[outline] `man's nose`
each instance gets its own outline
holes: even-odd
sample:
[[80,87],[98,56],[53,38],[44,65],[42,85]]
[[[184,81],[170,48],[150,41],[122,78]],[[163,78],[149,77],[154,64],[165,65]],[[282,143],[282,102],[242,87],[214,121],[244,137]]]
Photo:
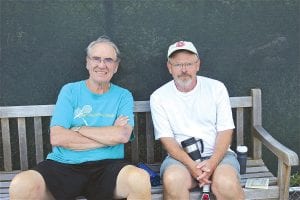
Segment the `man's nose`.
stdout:
[[182,64],[181,67],[181,71],[182,71],[186,72],[187,70],[187,65],[186,64]]
[[97,62],[97,66],[102,68],[106,68],[107,66],[102,59],[101,61],[99,61]]

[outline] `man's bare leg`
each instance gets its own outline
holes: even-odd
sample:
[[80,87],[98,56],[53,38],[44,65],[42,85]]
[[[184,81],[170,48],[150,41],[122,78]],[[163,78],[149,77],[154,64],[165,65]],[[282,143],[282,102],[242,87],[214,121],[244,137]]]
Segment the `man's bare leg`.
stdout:
[[223,164],[224,165],[219,165],[214,172],[212,182],[212,190],[218,200],[241,200],[245,199],[243,190],[240,185],[239,179],[236,171],[233,167],[229,165]]
[[37,199],[50,200],[54,200],[53,196],[51,194],[47,188],[44,180],[40,173],[36,171],[32,170],[28,170],[20,173],[16,175],[12,181],[9,189],[10,199],[13,200]]
[[164,195],[164,200],[178,200],[189,199],[189,189],[196,187],[196,183],[193,179],[189,172],[184,166],[178,165],[172,165],[167,168],[166,169],[163,175],[163,182],[164,190],[163,197]]
[[151,198],[151,186],[149,174],[144,170],[136,167],[132,165],[128,165],[124,167],[123,167],[119,174],[117,178],[116,188],[114,193],[114,197],[117,198],[127,198],[127,200],[138,200],[136,199],[150,200]]

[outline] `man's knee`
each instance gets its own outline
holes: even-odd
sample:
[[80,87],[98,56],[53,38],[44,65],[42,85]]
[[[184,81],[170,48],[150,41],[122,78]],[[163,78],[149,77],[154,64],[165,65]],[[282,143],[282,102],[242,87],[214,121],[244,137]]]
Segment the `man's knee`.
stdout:
[[126,181],[128,186],[130,187],[130,190],[133,190],[138,191],[136,190],[143,191],[143,189],[146,193],[146,191],[150,191],[151,189],[150,177],[148,173],[144,170],[134,166],[129,165],[125,167],[120,173],[122,173],[123,179],[125,178]]
[[165,188],[172,187],[181,187],[183,190],[185,186],[187,188],[185,189],[190,189],[192,180],[191,181],[191,176],[187,169],[182,166],[178,165],[171,165],[171,166],[167,168],[164,172],[163,177],[163,183]]
[[128,166],[127,172],[129,184],[135,185],[140,184],[150,184],[150,179],[149,175],[145,170],[132,166]]
[[26,193],[40,193],[45,192],[46,188],[44,180],[42,176],[37,172],[32,170],[27,170],[29,171],[25,171],[18,174],[14,177],[10,185],[9,192],[11,196],[22,194],[26,195]]
[[171,184],[178,183],[178,181],[184,177],[177,175],[180,174],[181,174],[181,170],[174,166],[170,166],[172,167],[168,167],[165,171],[163,175],[163,181],[164,185],[168,185],[167,186]]
[[11,189],[22,187],[34,187],[39,185],[43,185],[44,183],[44,181],[41,175],[37,172],[32,170],[27,170],[29,171],[25,171],[18,174],[14,177],[11,183],[10,188]]
[[191,176],[189,172],[184,166],[178,165],[171,165],[165,169],[163,175],[164,194],[164,199],[188,199],[189,197],[189,191],[193,186],[193,181]]
[[[223,165],[225,166],[218,167],[215,172],[213,176],[212,187],[213,192],[218,196],[218,195],[222,197],[229,197],[223,199],[231,199],[229,198],[235,199],[237,199],[233,197],[240,197],[244,194],[243,193],[239,180],[239,178],[235,169],[230,166]],[[241,198],[236,198],[239,199]]]
[[234,179],[232,178],[234,177],[221,176],[219,177],[214,179],[212,184],[213,185],[211,186],[219,191],[227,191],[227,192],[232,190],[234,188],[239,186],[238,182]]

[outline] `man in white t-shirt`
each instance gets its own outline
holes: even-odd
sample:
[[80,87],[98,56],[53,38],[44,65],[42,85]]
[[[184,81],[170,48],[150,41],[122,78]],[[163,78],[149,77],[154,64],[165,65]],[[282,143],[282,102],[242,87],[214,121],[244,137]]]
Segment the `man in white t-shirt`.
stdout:
[[[239,180],[239,164],[236,158],[236,154],[230,150],[230,147],[234,126],[228,93],[224,84],[219,81],[196,75],[200,68],[200,61],[197,50],[191,42],[184,41],[180,41],[173,44],[169,47],[167,67],[174,80],[171,81],[162,86],[153,93],[150,98],[151,111],[155,130],[155,138],[160,140],[162,144],[168,153],[161,167],[161,175],[163,180],[164,190],[164,199],[189,199],[189,190],[199,185],[202,186],[210,183],[212,190],[218,199],[244,199],[244,195]],[[185,152],[181,145],[181,142],[192,137],[203,142],[202,162],[196,162]]]

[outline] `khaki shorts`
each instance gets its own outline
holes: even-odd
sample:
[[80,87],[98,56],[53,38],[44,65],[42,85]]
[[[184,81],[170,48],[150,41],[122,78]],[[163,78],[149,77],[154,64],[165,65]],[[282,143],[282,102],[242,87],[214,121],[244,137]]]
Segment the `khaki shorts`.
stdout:
[[[240,178],[240,172],[239,174],[240,168],[240,167],[239,163],[237,159],[237,156],[235,152],[227,151],[223,159],[219,164],[220,165],[224,164],[228,164],[232,166],[236,171]],[[181,162],[175,159],[170,156],[167,156],[164,160],[161,166],[160,171],[160,176],[163,177],[163,174],[166,168],[167,168],[171,165],[177,164],[180,165],[184,166]],[[207,157],[203,160],[211,158],[209,157]]]

